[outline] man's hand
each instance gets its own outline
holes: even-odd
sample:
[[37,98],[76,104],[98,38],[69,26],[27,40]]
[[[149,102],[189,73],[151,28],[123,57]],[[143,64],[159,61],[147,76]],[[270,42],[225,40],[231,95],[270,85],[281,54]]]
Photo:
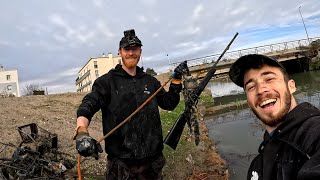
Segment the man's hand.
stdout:
[[97,144],[97,141],[90,136],[88,132],[87,128],[81,126],[76,129],[76,134],[74,138],[76,141],[76,148],[79,154],[82,156],[86,157],[91,156],[98,160],[99,156],[98,153],[102,153],[103,151],[101,146],[99,142],[99,144]]
[[173,78],[179,80],[183,79],[182,78],[182,74],[189,73],[189,70],[187,65],[187,61],[183,61],[185,62],[180,63],[174,70]]

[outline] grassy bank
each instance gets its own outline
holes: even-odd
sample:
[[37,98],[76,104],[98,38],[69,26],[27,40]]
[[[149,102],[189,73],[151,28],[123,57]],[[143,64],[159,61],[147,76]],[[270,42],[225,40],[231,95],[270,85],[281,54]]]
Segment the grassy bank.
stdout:
[[[164,168],[164,179],[227,179],[227,173],[224,161],[220,157],[215,148],[213,143],[207,136],[207,130],[205,126],[204,127],[204,123],[200,118],[200,129],[201,135],[200,140],[201,140],[200,144],[196,146],[193,139],[188,135],[188,127],[186,126],[180,140],[176,150],[171,149],[169,146],[165,145],[164,152],[167,162]],[[172,127],[174,123],[179,116],[184,110],[184,101],[182,100],[174,111],[161,111],[161,117],[163,128],[163,135],[166,136]],[[202,103],[209,103],[213,101],[212,97],[204,94],[201,97],[199,101],[200,107]]]

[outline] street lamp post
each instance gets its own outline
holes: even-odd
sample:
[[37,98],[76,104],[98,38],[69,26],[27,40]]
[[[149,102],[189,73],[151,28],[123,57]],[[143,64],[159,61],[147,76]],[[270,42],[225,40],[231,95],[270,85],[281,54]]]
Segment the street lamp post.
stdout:
[[299,6],[299,9],[298,7],[300,15],[304,26],[307,37],[309,43],[310,45],[310,40],[308,34],[304,21],[303,17],[301,13],[301,9],[300,11],[301,6]]
[[170,55],[166,54],[168,62],[169,68],[169,73],[171,70],[171,62],[170,61],[169,56]]

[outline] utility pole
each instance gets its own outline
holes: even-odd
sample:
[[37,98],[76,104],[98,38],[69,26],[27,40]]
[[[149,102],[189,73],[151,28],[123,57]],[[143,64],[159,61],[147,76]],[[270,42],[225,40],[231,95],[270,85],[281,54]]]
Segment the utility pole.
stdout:
[[169,56],[170,55],[166,54],[168,62],[169,68],[169,73],[171,70],[171,65],[170,61]]
[[307,37],[309,43],[310,45],[310,41],[307,31],[304,21],[303,17],[301,13],[301,9],[300,11],[301,6],[299,6],[299,9],[298,7],[300,15],[304,26]]

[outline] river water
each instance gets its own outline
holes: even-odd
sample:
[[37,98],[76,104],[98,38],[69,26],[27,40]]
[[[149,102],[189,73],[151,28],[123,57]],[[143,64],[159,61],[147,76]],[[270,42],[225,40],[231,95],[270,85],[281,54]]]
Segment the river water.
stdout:
[[[227,161],[228,169],[230,175],[229,180],[242,180],[246,179],[247,170],[252,160],[258,152],[258,147],[262,141],[262,138],[264,131],[262,124],[247,106],[240,106],[237,110],[215,115],[205,118],[207,127],[209,132],[209,138],[213,139],[217,146],[219,152],[223,158]],[[294,74],[290,77],[295,80],[297,89],[296,93],[294,95],[298,103],[305,102],[309,102],[320,109],[320,70]],[[207,86],[211,91],[215,100],[215,105],[224,104],[233,101],[238,101],[245,100],[245,96],[243,90],[235,85],[231,82],[210,82]]]

